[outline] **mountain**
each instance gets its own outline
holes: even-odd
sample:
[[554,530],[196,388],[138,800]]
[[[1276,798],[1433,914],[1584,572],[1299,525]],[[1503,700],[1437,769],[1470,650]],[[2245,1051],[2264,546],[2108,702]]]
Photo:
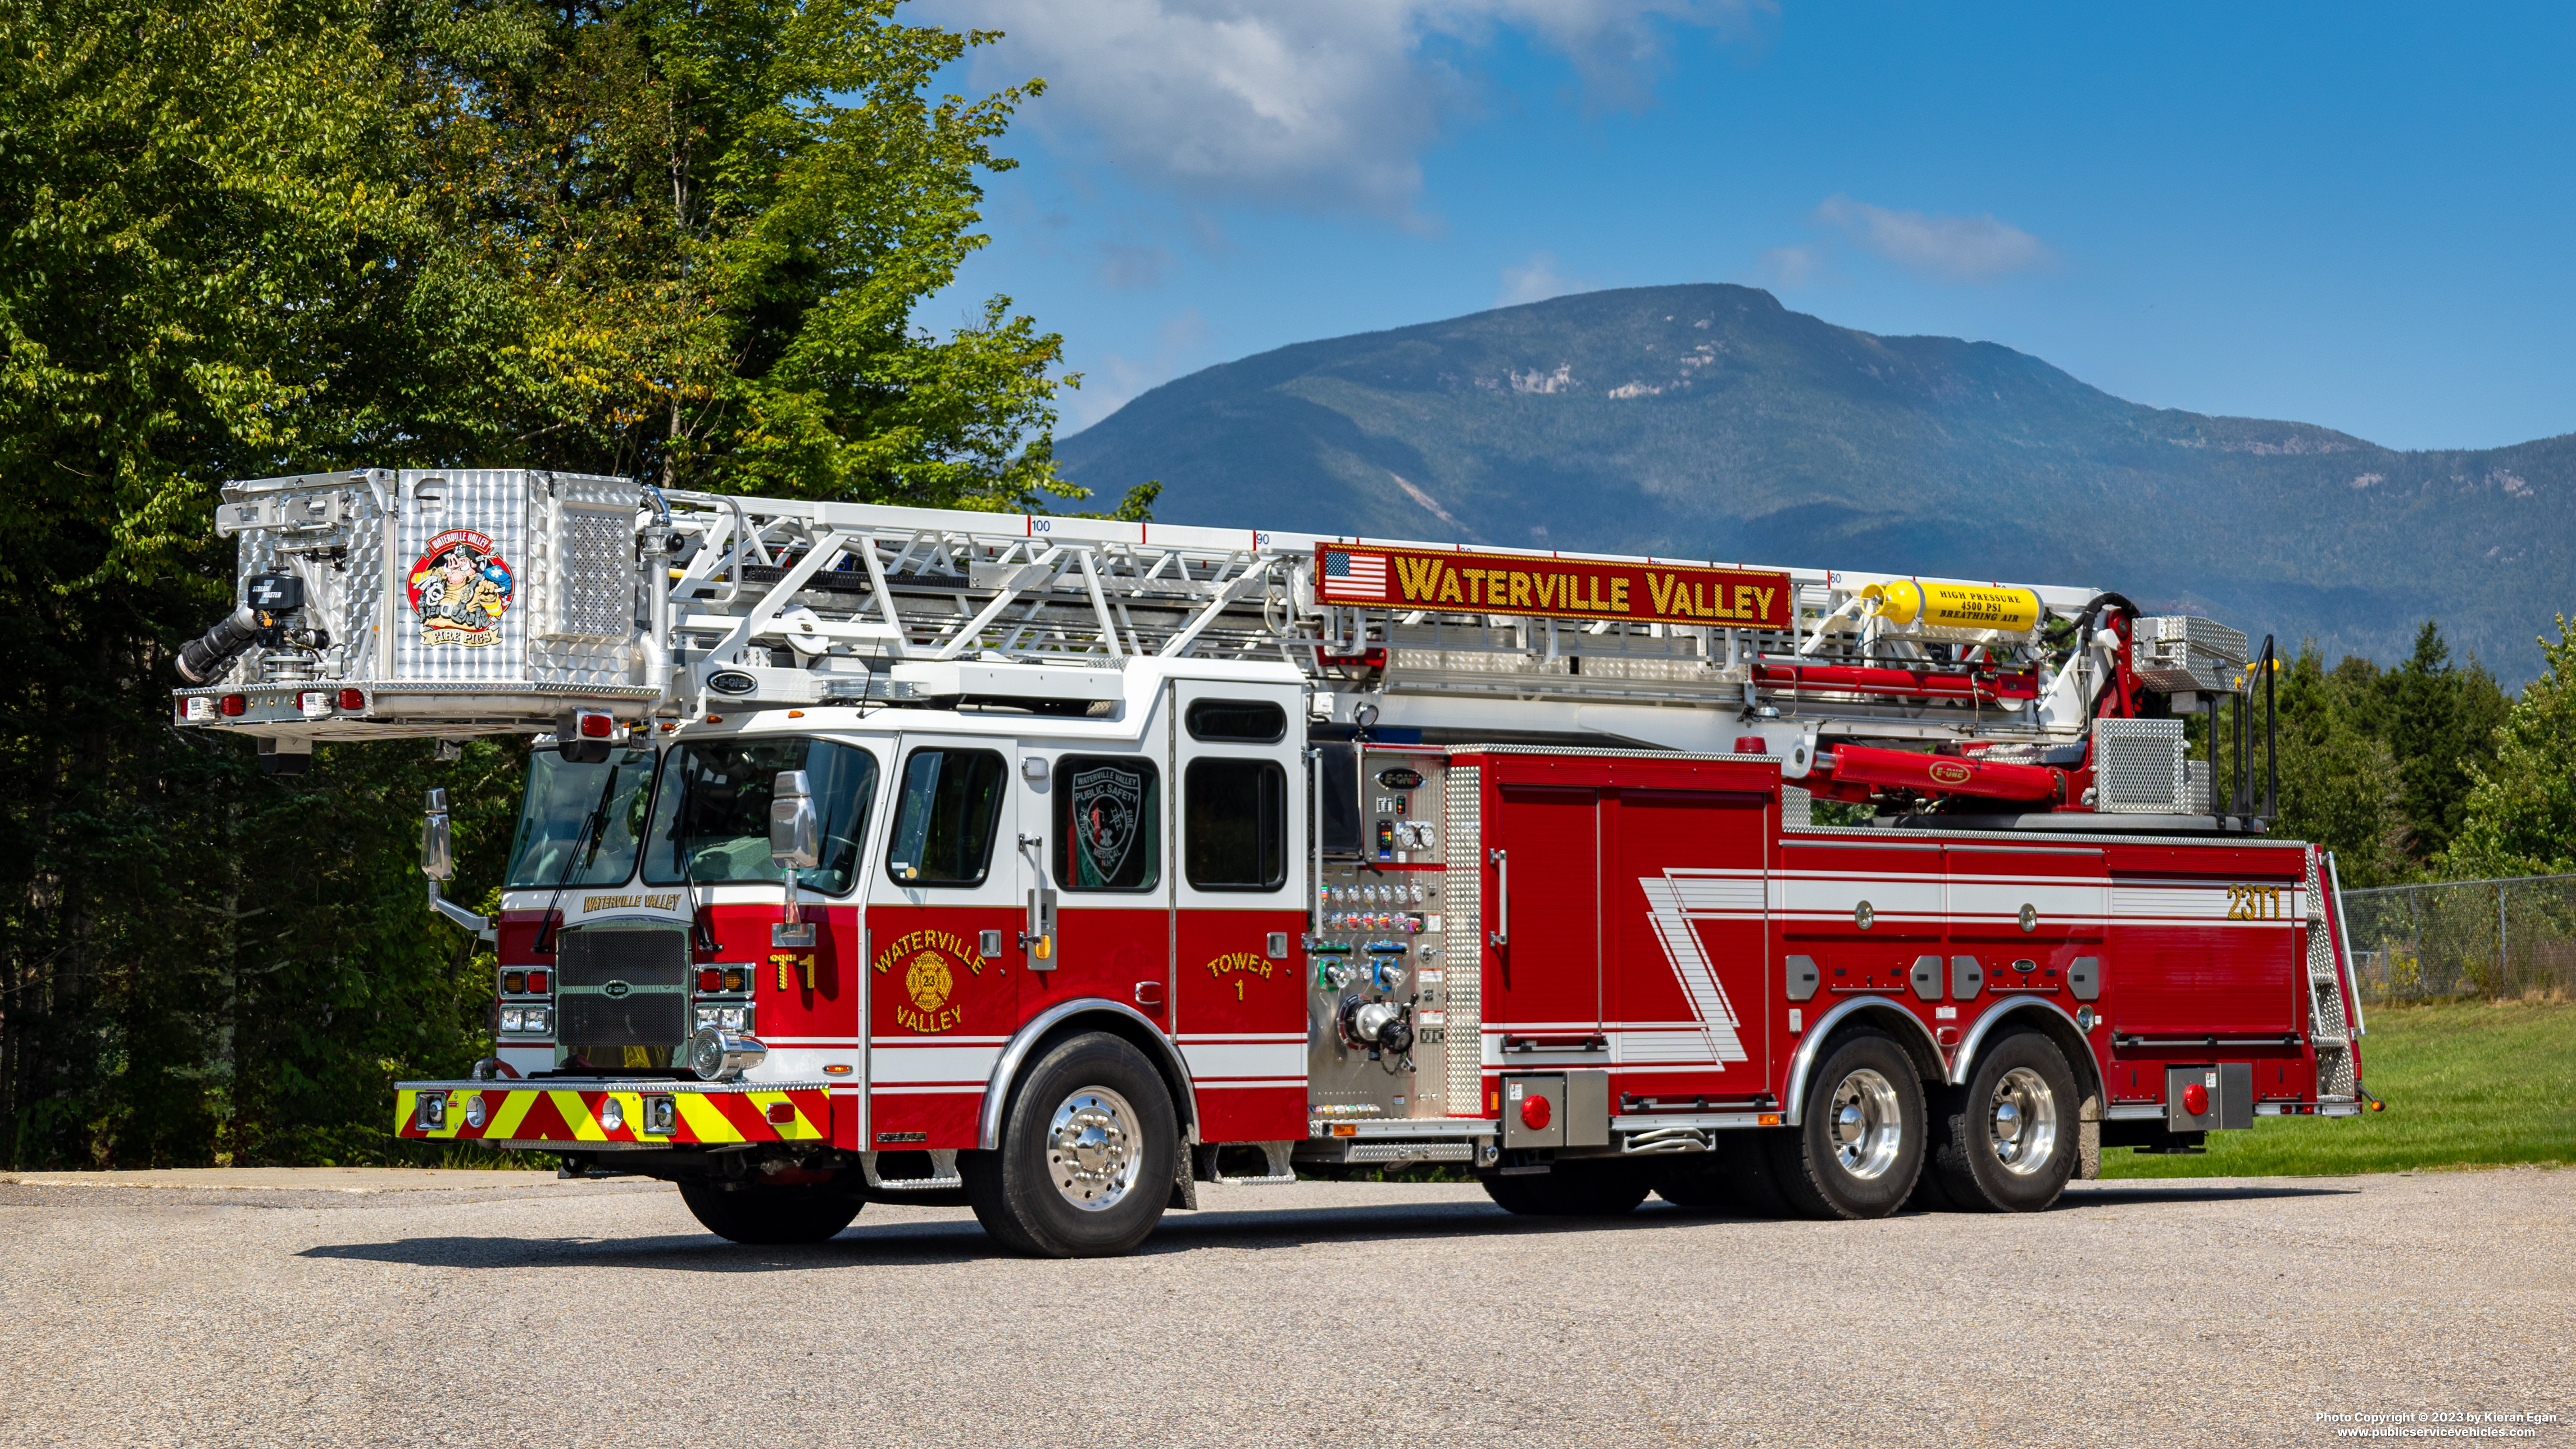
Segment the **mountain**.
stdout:
[[1165,484],[1155,517],[1168,522],[2100,586],[2153,610],[2204,613],[2293,650],[2313,637],[2328,653],[2400,659],[2426,617],[2512,683],[2537,671],[2535,637],[2576,600],[2576,434],[2491,450],[2398,452],[2319,426],[2155,409],[2118,399],[2010,347],[1938,337],[1877,337],[1784,309],[1767,291],[1713,284],[1600,291],[1395,330],[1299,344],[1204,370],[1147,392],[1056,448],[1066,476],[1108,499],[1149,478]]

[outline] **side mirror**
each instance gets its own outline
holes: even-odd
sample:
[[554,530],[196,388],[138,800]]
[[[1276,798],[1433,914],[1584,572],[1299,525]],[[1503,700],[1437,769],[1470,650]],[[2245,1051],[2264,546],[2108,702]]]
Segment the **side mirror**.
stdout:
[[783,869],[805,869],[817,866],[820,860],[818,823],[804,770],[780,772],[775,778],[770,815],[770,842],[773,862]]
[[422,837],[422,869],[425,876],[437,881],[450,880],[454,873],[453,851],[446,790],[438,788],[428,790]]

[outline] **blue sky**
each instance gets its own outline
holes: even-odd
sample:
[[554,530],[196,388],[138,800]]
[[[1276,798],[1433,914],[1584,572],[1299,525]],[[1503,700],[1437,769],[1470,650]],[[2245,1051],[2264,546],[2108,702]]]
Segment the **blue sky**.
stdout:
[[1068,434],[1170,377],[1292,342],[1420,322],[1592,287],[1726,280],[1770,287],[1789,307],[1870,332],[1961,335],[2021,348],[2115,394],[2155,405],[2320,423],[2396,447],[2485,447],[2576,430],[2576,8],[2562,6],[1765,4],[1718,0],[916,0],[908,16],[1009,32],[946,79],[960,90],[1046,78],[1003,148],[1023,164],[988,187],[988,247],[920,320],[948,326],[996,291],[1062,334],[1085,386],[1064,409]]

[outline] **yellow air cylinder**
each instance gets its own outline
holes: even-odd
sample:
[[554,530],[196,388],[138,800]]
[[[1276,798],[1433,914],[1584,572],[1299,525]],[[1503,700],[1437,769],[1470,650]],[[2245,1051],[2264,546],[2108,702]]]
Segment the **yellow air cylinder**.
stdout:
[[2026,589],[1903,579],[1866,587],[1863,596],[1876,602],[1876,616],[1902,628],[1913,627],[1946,631],[1988,631],[2023,634],[2037,626],[2043,611],[2036,592]]

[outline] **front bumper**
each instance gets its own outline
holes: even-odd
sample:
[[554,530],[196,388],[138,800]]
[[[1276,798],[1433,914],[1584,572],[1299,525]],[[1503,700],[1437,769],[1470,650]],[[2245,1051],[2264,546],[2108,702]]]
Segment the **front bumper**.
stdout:
[[532,1082],[430,1081],[397,1083],[395,1135],[410,1140],[471,1141],[498,1148],[607,1150],[755,1143],[826,1143],[831,1138],[831,1105],[826,1083],[763,1084],[617,1080],[602,1078]]

